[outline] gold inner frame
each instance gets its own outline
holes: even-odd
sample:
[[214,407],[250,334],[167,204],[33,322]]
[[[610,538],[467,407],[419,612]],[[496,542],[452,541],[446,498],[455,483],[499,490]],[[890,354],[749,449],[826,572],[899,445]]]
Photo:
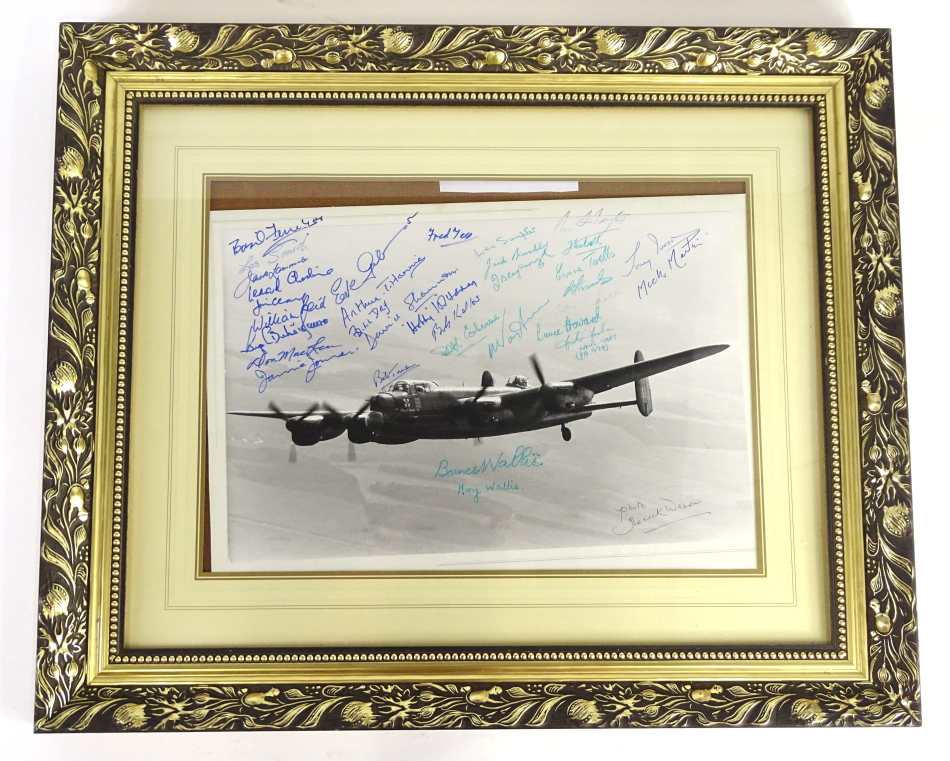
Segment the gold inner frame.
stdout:
[[231,83],[227,75],[165,74],[110,74],[105,134],[114,140],[106,151],[105,186],[113,192],[106,200],[103,233],[103,273],[119,273],[111,282],[103,278],[100,319],[100,356],[104,358],[99,389],[97,440],[100,446],[95,515],[91,607],[98,625],[90,639],[90,678],[105,684],[188,680],[199,672],[202,679],[243,679],[253,681],[315,679],[415,678],[446,675],[443,657],[416,654],[400,660],[344,657],[302,663],[287,656],[123,655],[120,643],[122,506],[115,496],[122,482],[129,348],[126,344],[133,209],[131,181],[135,102],[148,97],[222,101],[262,98],[268,102],[363,98],[368,101],[432,99],[439,102],[498,101],[513,104],[552,100],[566,104],[616,100],[649,103],[812,103],[817,110],[816,131],[825,147],[819,152],[819,227],[830,407],[827,415],[833,574],[836,652],[663,652],[636,664],[611,656],[578,666],[573,657],[536,664],[525,654],[508,654],[501,663],[485,663],[479,652],[460,659],[465,676],[593,678],[594,673],[623,678],[708,674],[731,677],[858,678],[866,674],[859,478],[856,462],[840,458],[840,451],[857,451],[857,427],[840,422],[857,420],[856,389],[837,382],[838,376],[854,377],[854,334],[849,255],[843,85],[839,77],[783,77],[781,81],[724,77],[643,77],[618,92],[617,83],[598,77],[535,77],[350,75],[313,78],[244,75]]

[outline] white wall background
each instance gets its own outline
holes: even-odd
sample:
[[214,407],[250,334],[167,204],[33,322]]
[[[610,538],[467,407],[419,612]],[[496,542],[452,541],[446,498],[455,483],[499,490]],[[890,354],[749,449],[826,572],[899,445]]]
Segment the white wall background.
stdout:
[[[938,744],[950,719],[950,701],[945,591],[941,587],[948,532],[946,489],[941,484],[947,450],[946,377],[946,283],[950,282],[946,232],[947,117],[946,5],[915,0],[805,0],[774,4],[759,0],[584,0],[438,2],[434,0],[348,0],[339,3],[320,0],[7,0],[0,13],[3,28],[0,73],[0,327],[2,411],[0,418],[0,682],[0,751],[6,759],[167,759],[413,759],[576,758],[647,757],[749,758],[762,752],[776,758],[941,756]],[[36,736],[31,734],[49,256],[58,25],[61,21],[311,22],[635,25],[867,26],[893,29],[909,367],[925,725],[921,730],[810,731],[806,730],[642,731],[530,731],[286,733],[229,733],[193,735],[128,735]]]

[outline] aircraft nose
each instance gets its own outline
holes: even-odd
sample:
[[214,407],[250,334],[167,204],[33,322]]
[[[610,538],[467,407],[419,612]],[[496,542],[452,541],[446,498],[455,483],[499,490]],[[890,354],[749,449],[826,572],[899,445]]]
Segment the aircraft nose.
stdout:
[[377,432],[382,428],[384,420],[384,415],[378,411],[372,411],[367,414],[366,419],[366,425],[367,429],[373,432]]
[[370,401],[370,407],[374,410],[391,410],[395,409],[395,399],[390,393],[381,393],[373,396]]

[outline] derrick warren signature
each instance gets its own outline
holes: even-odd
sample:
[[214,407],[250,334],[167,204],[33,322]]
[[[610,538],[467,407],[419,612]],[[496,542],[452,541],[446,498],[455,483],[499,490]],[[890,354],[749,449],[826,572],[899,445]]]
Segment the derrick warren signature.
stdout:
[[617,509],[620,525],[612,527],[612,533],[618,536],[624,536],[631,533],[634,529],[640,527],[644,529],[642,533],[651,533],[678,522],[712,514],[709,510],[697,513],[684,514],[694,507],[702,504],[701,500],[690,500],[682,503],[662,497],[660,506],[651,506],[639,500],[625,505]]

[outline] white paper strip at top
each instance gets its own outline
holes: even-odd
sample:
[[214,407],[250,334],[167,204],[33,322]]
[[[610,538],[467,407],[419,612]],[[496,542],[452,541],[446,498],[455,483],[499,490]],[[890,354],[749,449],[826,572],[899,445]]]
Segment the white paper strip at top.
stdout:
[[525,193],[548,192],[578,192],[578,182],[574,181],[440,181],[440,192],[469,193]]

